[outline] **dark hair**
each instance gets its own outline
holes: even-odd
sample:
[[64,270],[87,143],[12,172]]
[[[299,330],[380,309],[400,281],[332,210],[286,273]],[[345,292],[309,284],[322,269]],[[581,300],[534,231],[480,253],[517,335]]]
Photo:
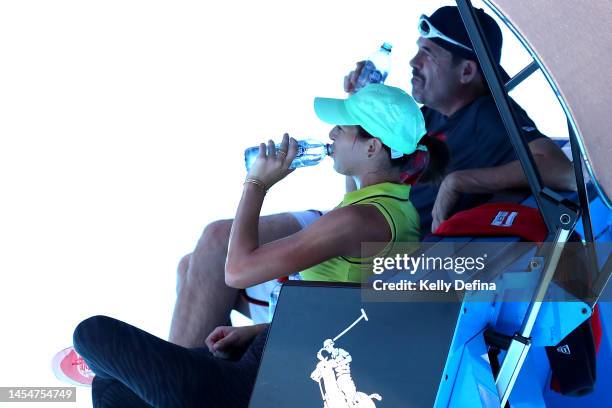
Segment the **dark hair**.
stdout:
[[479,63],[477,58],[476,57],[472,58],[467,58],[463,56],[453,52],[451,52],[451,65],[453,68],[458,66],[458,65],[464,61],[469,60],[474,61],[476,65],[476,69],[483,79],[484,81],[484,75],[481,68],[480,63]]
[[[451,52],[451,64],[454,68],[455,67],[465,60],[466,60],[466,58],[458,54]],[[477,62],[477,64],[479,68],[479,64]]]
[[[408,170],[416,166],[425,154],[426,166],[418,178],[418,182],[429,182],[437,184],[441,183],[445,175],[446,168],[450,161],[450,153],[445,143],[438,139],[428,135],[424,135],[418,143],[427,148],[427,153],[417,149],[413,154],[405,155],[395,159],[390,159],[392,166]],[[375,137],[369,133],[361,126],[358,126],[358,136],[367,139]],[[382,143],[383,148],[391,155],[391,149]]]

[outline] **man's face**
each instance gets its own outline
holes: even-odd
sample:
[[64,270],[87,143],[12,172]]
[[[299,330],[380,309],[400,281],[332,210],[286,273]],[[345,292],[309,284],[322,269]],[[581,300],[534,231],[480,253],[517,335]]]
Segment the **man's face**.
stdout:
[[434,109],[444,108],[446,103],[452,99],[453,94],[457,91],[460,84],[459,79],[459,67],[453,65],[452,54],[432,41],[421,37],[417,41],[418,51],[416,55],[411,59],[410,64],[412,68],[412,95],[416,101]]

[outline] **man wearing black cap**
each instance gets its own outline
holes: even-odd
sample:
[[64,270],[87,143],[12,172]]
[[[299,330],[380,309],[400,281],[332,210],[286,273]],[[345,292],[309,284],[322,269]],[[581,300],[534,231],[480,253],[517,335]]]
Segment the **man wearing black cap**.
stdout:
[[[474,206],[488,199],[488,194],[509,189],[528,187],[524,172],[516,157],[492,97],[486,84],[457,7],[447,6],[437,10],[430,16],[421,15],[418,25],[420,36],[417,41],[418,51],[411,61],[413,97],[422,104],[428,133],[445,141],[451,153],[451,161],[447,176],[441,186],[418,184],[411,189],[411,199],[419,211],[423,232],[427,232],[430,225],[432,231],[454,212]],[[565,190],[575,190],[575,182],[570,162],[553,142],[538,131],[534,123],[520,106],[511,100],[512,105],[536,163],[541,172],[544,184],[554,189]],[[496,22],[479,8],[476,13],[494,59],[499,64],[502,46],[502,33]],[[359,63],[357,69],[345,78],[345,90],[350,92],[361,67]],[[499,66],[503,79],[510,79],[504,70]]]
[[[482,75],[458,11],[457,7],[442,7],[428,17],[422,16],[419,22],[418,52],[411,61],[413,97],[422,104],[428,133],[445,141],[451,152],[450,172],[439,187],[431,184],[416,184],[411,191],[411,199],[420,214],[424,234],[431,228],[433,214],[433,228],[455,211],[477,204],[483,196],[496,191],[528,186],[523,171],[517,160],[498,112]],[[171,327],[170,341],[189,347],[203,346],[204,339],[216,326],[226,324],[231,310],[242,303],[237,290],[224,285],[224,264],[232,220],[222,220],[207,226],[193,253],[183,258],[178,269],[178,294]],[[545,184],[555,189],[575,189],[571,165],[557,146],[537,130],[535,125],[517,104],[512,103],[538,167],[547,171],[541,172]],[[261,244],[295,233],[305,226],[297,214],[284,213],[260,218],[259,234]],[[479,9],[477,14],[496,61],[500,60],[502,44],[501,32],[495,21]],[[345,80],[345,90],[351,93],[362,63]],[[316,214],[306,212],[312,221]]]

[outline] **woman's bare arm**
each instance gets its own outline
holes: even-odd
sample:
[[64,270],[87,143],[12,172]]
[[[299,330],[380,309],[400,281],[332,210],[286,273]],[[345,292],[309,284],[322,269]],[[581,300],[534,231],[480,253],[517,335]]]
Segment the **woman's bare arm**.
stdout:
[[[356,205],[342,208],[329,212],[307,228],[285,238],[259,246],[257,231],[237,228],[232,231],[226,264],[225,278],[227,285],[238,288],[244,288],[276,278],[301,271],[333,257],[344,256],[362,257],[374,255],[374,253],[361,254],[361,242],[388,242],[391,238],[391,230],[385,218],[376,207],[369,205]],[[253,207],[249,215],[254,216],[259,198],[255,192],[244,191],[243,201],[249,202],[253,197]]]

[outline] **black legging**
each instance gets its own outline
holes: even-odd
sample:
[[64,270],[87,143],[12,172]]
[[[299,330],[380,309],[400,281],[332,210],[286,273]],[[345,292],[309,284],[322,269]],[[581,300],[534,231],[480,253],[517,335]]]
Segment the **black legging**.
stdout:
[[105,316],[94,316],[80,323],[74,331],[74,347],[96,374],[92,386],[93,407],[128,407],[132,408],[147,407],[163,408],[194,407],[210,408],[247,407],[266,339],[267,329],[258,335],[238,362],[216,358],[205,348],[188,349],[168,342],[121,321]]

